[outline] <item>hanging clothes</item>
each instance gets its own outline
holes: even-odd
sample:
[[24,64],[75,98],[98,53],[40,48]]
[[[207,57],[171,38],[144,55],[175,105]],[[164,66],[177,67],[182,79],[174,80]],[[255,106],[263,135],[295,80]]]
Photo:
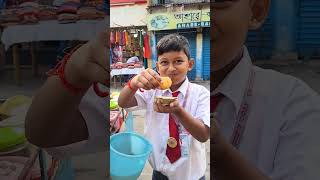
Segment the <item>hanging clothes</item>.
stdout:
[[125,46],[125,32],[120,32],[120,44],[121,46]]
[[113,53],[112,48],[109,49],[110,59],[110,66],[113,62]]
[[131,49],[132,45],[131,42],[132,44],[132,39],[131,34],[128,33],[127,42],[127,43]]
[[146,58],[150,59],[151,57],[151,50],[149,40],[149,35],[146,33],[144,37],[144,48],[143,46],[144,52],[144,58]]
[[123,46],[126,46],[127,45],[126,38],[126,31],[123,31]]
[[144,42],[143,38],[142,31],[138,31],[139,41],[139,45],[142,49],[143,45],[143,40]]
[[123,46],[123,33],[121,32],[119,32],[120,36],[119,41],[119,45],[122,46]]
[[129,32],[125,31],[125,41],[126,45],[130,45],[128,42],[128,33]]
[[112,30],[110,33],[110,43],[113,44],[115,43],[115,34]]
[[143,61],[145,69],[149,68],[148,67],[148,59],[146,58],[144,58]]
[[118,39],[118,32],[116,30],[115,35],[115,43],[117,43]]
[[116,43],[120,43],[120,32],[117,31],[116,34]]

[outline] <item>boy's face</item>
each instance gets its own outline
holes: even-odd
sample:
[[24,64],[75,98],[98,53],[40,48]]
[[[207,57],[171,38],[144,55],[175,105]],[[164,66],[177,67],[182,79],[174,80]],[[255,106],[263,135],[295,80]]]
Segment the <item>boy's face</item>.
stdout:
[[172,85],[177,85],[181,83],[185,80],[188,71],[192,70],[192,69],[194,62],[192,59],[190,61],[188,58],[184,52],[185,51],[170,51],[158,56],[158,61],[156,65],[158,71],[161,77],[162,76],[166,76],[170,77],[172,81]]
[[220,70],[228,64],[238,56],[245,42],[248,30],[249,29],[256,29],[261,26],[267,15],[270,0],[216,0],[216,2],[211,2],[211,8],[212,16],[211,20],[212,24],[211,33],[211,43],[212,47],[211,56],[212,61],[211,66],[211,70],[214,71]]

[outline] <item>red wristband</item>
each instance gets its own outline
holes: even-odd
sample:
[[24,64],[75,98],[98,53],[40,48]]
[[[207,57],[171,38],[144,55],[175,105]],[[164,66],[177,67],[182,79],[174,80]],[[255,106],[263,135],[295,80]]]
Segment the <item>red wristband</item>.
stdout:
[[110,93],[106,91],[104,92],[101,91],[97,82],[95,82],[93,87],[96,94],[100,97],[107,97],[109,94]]
[[70,92],[75,95],[76,95],[82,92],[86,91],[86,89],[84,88],[80,88],[76,87],[67,81],[65,77],[65,67],[68,61],[73,53],[74,52],[81,46],[79,45],[71,51],[71,52],[64,56],[64,58],[51,70],[47,73],[49,76],[56,75],[59,77],[60,81],[65,88]]
[[129,88],[130,89],[134,92],[135,92],[139,89],[135,89],[131,87],[131,80],[133,79],[130,79],[127,84],[127,85]]
[[[60,79],[62,84],[67,90],[73,94],[78,94],[87,90],[84,88],[80,88],[76,87],[67,81],[65,77],[65,67],[72,54],[80,47],[82,46],[80,45],[79,45],[71,51],[71,52],[64,56],[64,58],[58,63],[54,69],[48,71],[50,72],[46,73],[50,76],[54,75],[58,75]],[[109,92],[103,92],[101,91],[97,82],[96,82],[93,84],[93,88],[96,94],[101,97],[107,97],[109,94]]]
[[140,92],[145,92],[140,88],[136,89],[132,88],[131,84],[131,80],[136,76],[134,76],[128,81],[127,85],[129,88],[130,89],[134,92],[135,92],[139,89]]

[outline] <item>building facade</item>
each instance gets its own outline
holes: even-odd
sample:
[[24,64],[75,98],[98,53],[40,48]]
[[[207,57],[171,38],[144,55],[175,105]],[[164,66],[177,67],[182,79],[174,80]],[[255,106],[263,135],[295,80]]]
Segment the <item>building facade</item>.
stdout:
[[247,42],[246,44],[251,53],[252,57],[257,60],[262,59],[282,58],[297,59],[302,59],[320,58],[320,1],[316,0],[283,0],[279,1],[271,1],[271,7],[269,12],[269,16],[262,28],[256,31],[249,31]]
[[156,47],[157,42],[165,35],[173,33],[177,33],[186,37],[190,44],[190,49],[191,57],[196,61],[193,70],[188,73],[188,78],[192,80],[210,80],[210,0],[204,0],[150,0],[148,4],[147,26],[150,34],[150,41],[152,52],[152,66],[154,68],[157,60]]

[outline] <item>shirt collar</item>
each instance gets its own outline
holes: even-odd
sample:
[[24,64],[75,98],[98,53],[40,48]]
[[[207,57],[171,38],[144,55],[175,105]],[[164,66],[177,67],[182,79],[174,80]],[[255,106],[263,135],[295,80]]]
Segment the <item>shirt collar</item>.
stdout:
[[[187,89],[188,87],[189,81],[187,77],[186,78],[185,80],[181,85],[176,91],[178,91],[181,93],[178,93],[183,95],[183,98],[186,94]],[[164,93],[168,93],[172,94],[172,91],[169,89],[165,89],[167,90],[162,90],[163,95]]]
[[237,112],[239,111],[243,98],[247,85],[250,72],[252,68],[252,63],[248,51],[246,47],[244,47],[243,57],[233,70],[229,73],[226,77],[213,93],[212,95],[221,94],[230,99],[234,104]]

